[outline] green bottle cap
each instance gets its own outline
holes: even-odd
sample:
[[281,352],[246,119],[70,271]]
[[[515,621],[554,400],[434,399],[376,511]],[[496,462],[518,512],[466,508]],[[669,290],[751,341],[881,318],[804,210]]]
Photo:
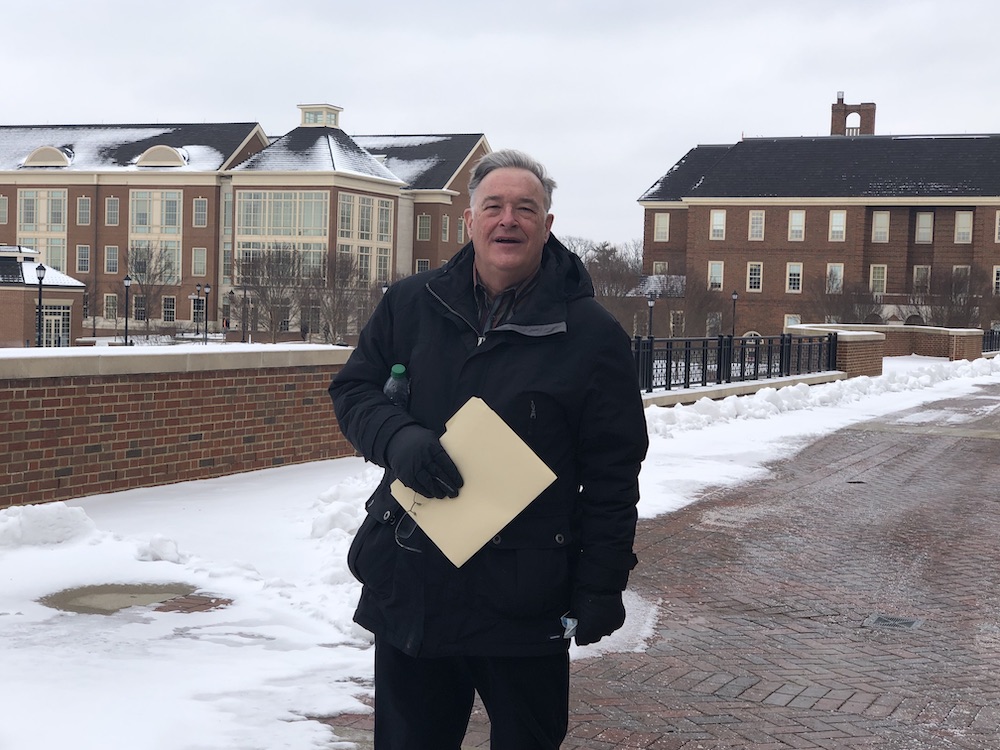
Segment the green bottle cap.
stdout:
[[406,377],[406,369],[405,365],[401,364],[394,364],[391,369],[391,377],[394,379],[402,379]]

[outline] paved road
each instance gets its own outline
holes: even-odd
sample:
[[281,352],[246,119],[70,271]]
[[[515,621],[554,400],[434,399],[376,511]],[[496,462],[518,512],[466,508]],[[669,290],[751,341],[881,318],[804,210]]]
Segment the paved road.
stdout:
[[[645,653],[609,655],[573,663],[571,728],[562,750],[649,748],[653,750],[831,748],[908,750],[1000,748],[1000,519],[1000,385],[990,385],[967,397],[933,403],[836,432],[772,467],[773,473],[762,481],[718,492],[680,511],[641,524],[636,548],[641,561],[630,584],[641,596],[661,602],[659,626]],[[477,711],[466,739],[467,747],[488,747],[486,719]],[[365,734],[368,717],[340,717],[333,725]]]

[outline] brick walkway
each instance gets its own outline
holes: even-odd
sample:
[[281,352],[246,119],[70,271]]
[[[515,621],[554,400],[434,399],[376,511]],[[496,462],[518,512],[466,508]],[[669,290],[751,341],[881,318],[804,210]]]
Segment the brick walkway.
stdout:
[[[630,585],[642,596],[661,603],[658,630],[644,653],[610,655],[573,663],[570,730],[562,750],[759,748],[870,748],[891,750],[974,749],[1000,748],[1000,500],[1000,385],[989,385],[970,397],[936,403],[842,430],[811,445],[794,458],[776,464],[767,480],[720,492],[679,511],[641,524],[636,548],[641,560]],[[486,719],[477,711],[466,739],[467,747],[488,747]],[[365,736],[371,717],[339,717],[330,723]]]

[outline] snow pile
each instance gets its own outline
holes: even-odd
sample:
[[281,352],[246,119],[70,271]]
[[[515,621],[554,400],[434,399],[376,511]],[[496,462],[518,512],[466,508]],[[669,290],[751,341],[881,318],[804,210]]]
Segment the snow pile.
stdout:
[[42,506],[16,506],[0,511],[0,551],[24,546],[53,545],[86,537],[96,533],[96,526],[87,516],[83,509],[66,507],[65,503],[58,502]]

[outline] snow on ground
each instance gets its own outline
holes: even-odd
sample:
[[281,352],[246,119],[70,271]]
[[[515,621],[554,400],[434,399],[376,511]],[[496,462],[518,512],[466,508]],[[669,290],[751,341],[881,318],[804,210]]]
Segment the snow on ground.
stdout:
[[[377,484],[379,471],[359,459],[347,458],[207,480],[89,497],[66,503],[10,508],[0,512],[0,750],[97,749],[120,746],[138,750],[203,750],[350,747],[331,740],[329,729],[304,717],[367,710],[358,698],[369,692],[373,661],[369,635],[350,621],[360,587],[345,568],[346,549],[362,518],[364,501]],[[762,477],[768,462],[792,454],[819,437],[849,424],[947,398],[974,393],[979,385],[1000,382],[1000,359],[952,363],[931,358],[906,357],[887,360],[883,377],[853,379],[811,387],[803,385],[684,406],[646,408],[652,445],[641,475],[641,516],[650,517],[677,509],[715,489]],[[75,614],[50,609],[37,601],[46,595],[77,586],[117,583],[179,583],[234,602],[225,608],[193,614],[155,612],[152,607],[134,607],[112,615]],[[574,659],[614,650],[642,650],[654,629],[658,606],[626,591],[629,621],[620,632],[596,645],[571,650]],[[997,400],[984,401],[983,409],[997,408]]]

